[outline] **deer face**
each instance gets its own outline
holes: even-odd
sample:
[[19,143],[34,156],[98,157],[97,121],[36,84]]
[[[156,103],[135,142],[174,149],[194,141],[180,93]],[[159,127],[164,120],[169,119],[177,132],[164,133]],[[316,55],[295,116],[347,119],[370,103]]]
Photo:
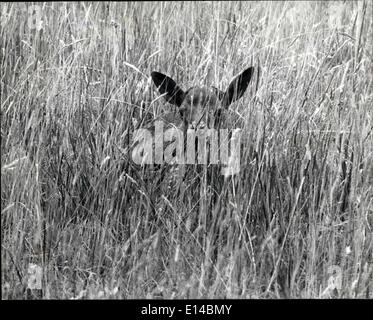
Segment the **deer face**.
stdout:
[[232,80],[225,92],[213,87],[193,87],[185,91],[180,88],[173,79],[159,72],[152,72],[151,76],[160,93],[165,95],[166,101],[177,106],[181,117],[185,126],[193,129],[202,128],[206,125],[211,128],[216,126],[219,121],[222,110],[228,108],[230,104],[242,97],[247,88],[252,76],[254,68],[250,67],[244,71]]
[[184,123],[184,125],[194,128],[204,127],[207,123],[210,127],[211,125],[208,120],[213,118],[209,116],[212,112],[218,108],[219,104],[218,96],[209,88],[202,87],[202,88],[195,87],[190,89],[185,93],[185,97],[180,107],[179,108],[179,112]]

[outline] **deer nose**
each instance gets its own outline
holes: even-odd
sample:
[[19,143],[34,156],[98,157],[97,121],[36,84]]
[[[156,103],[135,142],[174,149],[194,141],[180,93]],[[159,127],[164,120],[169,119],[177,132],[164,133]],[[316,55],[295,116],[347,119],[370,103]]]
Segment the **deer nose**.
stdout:
[[195,121],[191,122],[193,123],[189,123],[188,128],[189,129],[196,129],[197,125],[197,122]]
[[197,130],[198,129],[204,129],[206,126],[205,122],[202,120],[198,121],[194,121],[190,124],[189,124],[188,128],[191,129]]

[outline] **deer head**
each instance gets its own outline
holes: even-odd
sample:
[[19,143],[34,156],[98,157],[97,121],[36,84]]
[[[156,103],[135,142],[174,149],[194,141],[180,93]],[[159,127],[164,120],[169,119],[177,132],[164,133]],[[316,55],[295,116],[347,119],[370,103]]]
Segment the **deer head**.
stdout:
[[207,125],[211,127],[216,125],[221,114],[221,111],[227,108],[233,103],[242,97],[245,92],[252,77],[254,67],[249,67],[233,79],[226,90],[224,92],[214,87],[192,87],[185,91],[179,87],[173,79],[161,73],[154,71],[151,74],[152,79],[158,90],[164,97],[167,102],[177,106],[181,117],[185,126],[193,128],[199,128]]

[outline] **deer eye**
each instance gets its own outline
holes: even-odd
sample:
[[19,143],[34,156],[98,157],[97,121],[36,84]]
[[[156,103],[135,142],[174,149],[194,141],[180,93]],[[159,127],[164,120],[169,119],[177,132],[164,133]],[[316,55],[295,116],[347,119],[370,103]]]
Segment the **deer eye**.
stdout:
[[186,112],[186,108],[184,107],[180,107],[179,110],[179,112],[182,118],[184,118]]

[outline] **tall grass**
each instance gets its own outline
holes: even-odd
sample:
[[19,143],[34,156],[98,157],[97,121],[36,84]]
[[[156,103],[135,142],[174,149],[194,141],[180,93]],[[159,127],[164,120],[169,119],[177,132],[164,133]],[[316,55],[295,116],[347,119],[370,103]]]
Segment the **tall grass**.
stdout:
[[[373,62],[372,2],[266,2],[233,2],[37,3],[41,13],[41,29],[29,22],[31,3],[1,3],[1,252],[2,296],[5,300],[30,298],[28,287],[28,269],[31,263],[42,267],[42,289],[39,296],[45,298],[303,298],[373,298],[372,234],[373,217]],[[153,118],[171,107],[161,100],[150,80],[151,71],[156,70],[170,75],[185,88],[193,84],[209,84],[224,90],[234,75],[252,64],[257,73],[244,97],[228,110],[228,119],[244,128],[245,143],[241,150],[241,167],[238,175],[220,181],[218,187],[207,180],[205,171],[199,181],[172,179],[172,173],[133,167],[128,154],[134,119],[141,122],[145,117]]]

